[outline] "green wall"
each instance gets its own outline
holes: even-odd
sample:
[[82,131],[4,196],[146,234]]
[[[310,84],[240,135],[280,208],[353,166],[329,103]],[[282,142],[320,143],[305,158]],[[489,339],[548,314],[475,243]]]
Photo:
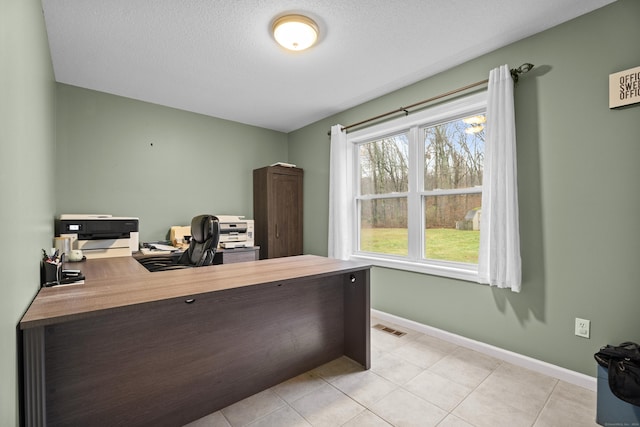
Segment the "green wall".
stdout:
[[102,213],[140,218],[140,241],[152,241],[166,238],[171,225],[188,225],[193,216],[203,213],[253,216],[252,170],[279,161],[287,161],[287,135],[282,133],[62,84],[57,85],[57,151],[56,155],[57,213]]
[[[305,169],[305,193],[317,195],[305,199],[305,252],[327,255],[329,127],[337,123],[345,125],[487,78],[490,69],[505,63],[513,67],[529,61],[537,67],[521,79],[516,91],[518,164],[523,285],[520,294],[467,282],[376,267],[372,275],[372,307],[592,376],[596,374],[593,355],[601,345],[629,340],[640,341],[640,287],[638,283],[640,244],[640,222],[634,219],[640,210],[640,144],[638,124],[640,105],[614,110],[608,108],[608,74],[640,65],[640,24],[640,1],[623,0],[451,69],[443,73],[308,126],[289,134],[289,160]],[[573,335],[575,316],[592,320],[591,339],[580,338]]]
[[3,256],[5,260],[0,277],[0,344],[0,426],[18,425],[18,368],[17,324],[39,288],[39,261],[42,248],[51,248],[53,225],[51,220],[55,211],[54,184],[55,86],[40,2],[35,0],[0,0],[0,162],[0,223],[2,227]]

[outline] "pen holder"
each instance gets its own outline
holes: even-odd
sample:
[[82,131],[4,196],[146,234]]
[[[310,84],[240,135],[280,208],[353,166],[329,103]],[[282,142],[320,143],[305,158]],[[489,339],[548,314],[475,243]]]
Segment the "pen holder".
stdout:
[[43,287],[54,286],[60,284],[62,277],[62,263],[51,263],[44,261],[41,264],[41,282]]

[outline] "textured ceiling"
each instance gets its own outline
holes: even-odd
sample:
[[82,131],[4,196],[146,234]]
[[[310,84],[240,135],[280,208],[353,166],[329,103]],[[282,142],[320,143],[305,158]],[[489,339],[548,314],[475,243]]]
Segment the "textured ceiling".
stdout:
[[[64,83],[284,132],[288,132],[422,79],[605,5],[614,0],[295,0],[42,0],[56,81]],[[291,53],[279,47],[270,34],[271,21],[287,12],[299,12],[311,17],[320,25],[320,43],[306,52]]]

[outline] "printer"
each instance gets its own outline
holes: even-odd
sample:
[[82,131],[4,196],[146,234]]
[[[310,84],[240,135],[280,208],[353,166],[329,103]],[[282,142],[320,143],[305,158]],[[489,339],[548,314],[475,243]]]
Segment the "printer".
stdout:
[[220,231],[219,242],[219,247],[226,249],[244,247],[254,247],[254,221],[244,219],[244,216],[220,215],[215,215],[219,220]]
[[71,249],[81,249],[86,259],[130,256],[139,249],[139,219],[132,217],[115,217],[111,215],[99,214],[95,215],[89,214],[63,214],[56,220],[55,227],[56,236],[71,238]]
[[[250,247],[254,247],[254,221],[245,219],[244,216],[220,215],[215,215],[219,221],[220,232],[218,248],[227,249]],[[185,237],[191,235],[190,226],[172,226],[170,230],[170,241],[174,246],[182,249],[189,246]]]

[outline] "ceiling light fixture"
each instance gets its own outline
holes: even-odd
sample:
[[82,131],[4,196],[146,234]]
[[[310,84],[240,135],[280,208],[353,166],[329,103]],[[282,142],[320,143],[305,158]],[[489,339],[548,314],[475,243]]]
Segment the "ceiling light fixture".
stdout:
[[471,116],[463,119],[463,122],[467,124],[474,125],[480,125],[486,122],[486,116],[484,115],[478,115],[474,116]]
[[311,19],[302,15],[285,15],[275,20],[273,24],[273,34],[275,39],[280,45],[289,50],[298,51],[304,50],[312,46],[317,41],[319,33],[317,24]]
[[486,115],[477,115],[475,116],[467,117],[462,119],[464,123],[470,126],[465,129],[465,133],[469,134],[473,134],[478,133],[484,129],[484,125],[483,125],[486,121]]
[[474,124],[469,127],[465,129],[465,133],[469,134],[473,134],[478,133],[484,129],[484,126],[479,124]]

